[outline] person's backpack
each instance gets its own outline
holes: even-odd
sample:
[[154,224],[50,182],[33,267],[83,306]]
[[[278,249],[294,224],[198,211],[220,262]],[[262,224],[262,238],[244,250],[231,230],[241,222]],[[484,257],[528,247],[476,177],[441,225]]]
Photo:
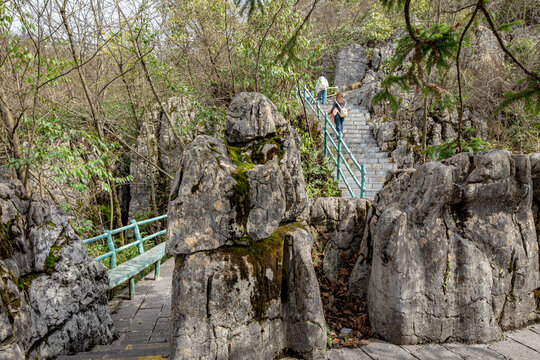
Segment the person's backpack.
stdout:
[[348,116],[348,112],[346,106],[346,102],[345,105],[342,107],[336,100],[336,104],[338,105],[340,111],[339,112],[340,117],[344,118]]
[[321,90],[326,90],[329,86],[328,80],[323,76],[322,76],[319,78],[321,86]]

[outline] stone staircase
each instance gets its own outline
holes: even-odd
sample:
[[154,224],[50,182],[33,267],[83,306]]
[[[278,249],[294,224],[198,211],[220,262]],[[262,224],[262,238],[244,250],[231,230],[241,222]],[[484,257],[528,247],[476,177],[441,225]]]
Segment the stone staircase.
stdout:
[[[380,150],[370,128],[367,122],[370,118],[370,114],[367,108],[363,107],[354,107],[350,106],[348,110],[349,115],[344,122],[343,139],[353,154],[360,165],[364,163],[366,171],[366,177],[365,188],[366,186],[365,198],[373,200],[376,194],[383,186],[387,171],[391,169],[396,169],[397,167],[387,153]],[[352,177],[343,165],[342,170],[345,175],[347,181],[354,191],[356,185]],[[344,181],[340,179],[339,187],[342,191],[343,197],[351,197]],[[361,178],[360,171],[353,167],[352,160],[346,159],[352,171],[360,182]]]

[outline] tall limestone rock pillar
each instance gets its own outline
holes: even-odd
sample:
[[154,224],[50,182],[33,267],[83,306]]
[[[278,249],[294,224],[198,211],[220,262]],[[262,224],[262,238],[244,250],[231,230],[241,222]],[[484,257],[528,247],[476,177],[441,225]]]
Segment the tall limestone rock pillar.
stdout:
[[175,359],[213,358],[228,359],[274,359],[278,354],[294,353],[308,359],[323,358],[326,350],[326,328],[318,285],[311,259],[312,236],[299,224],[294,222],[308,204],[298,150],[298,135],[279,113],[274,105],[263,95],[255,93],[240,93],[232,102],[227,115],[226,140],[205,136],[198,136],[185,150],[171,190],[167,231],[167,253],[176,257],[173,285],[172,312],[173,316],[172,355]]
[[[478,154],[462,153],[442,162],[431,162],[414,169],[396,172],[389,180],[389,184],[380,192],[373,206],[361,254],[351,277],[351,290],[360,295],[367,293],[370,322],[374,331],[393,343],[412,344],[423,342],[488,342],[501,339],[503,330],[519,328],[538,318],[534,290],[540,287],[539,249],[533,214],[533,181],[538,182],[538,155],[514,155],[504,151],[490,151]],[[531,172],[531,163],[534,163],[534,180]]]

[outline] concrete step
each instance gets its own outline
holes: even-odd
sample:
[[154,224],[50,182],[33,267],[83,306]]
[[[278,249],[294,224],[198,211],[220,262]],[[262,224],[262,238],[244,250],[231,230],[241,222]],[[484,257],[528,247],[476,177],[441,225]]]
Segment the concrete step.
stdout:
[[360,150],[358,146],[355,146],[354,151],[353,149],[349,149],[351,150],[353,154],[374,153],[381,153],[380,149],[376,147],[372,146],[365,146],[360,148]]
[[355,120],[347,122],[347,120],[346,120],[343,125],[344,132],[348,130],[348,131],[361,130],[371,130],[371,128],[366,124],[360,124],[354,121]]
[[88,352],[71,355],[59,356],[56,360],[73,360],[96,359],[123,359],[132,360],[144,358],[159,359],[165,359],[169,358],[170,352],[170,343],[156,343],[154,344],[125,344],[97,346]]
[[367,138],[375,140],[370,130],[361,130],[357,132],[348,132],[345,128],[344,134],[342,138],[345,139],[359,139],[359,138],[363,139],[367,139]]
[[[369,183],[384,183],[385,179],[385,176],[366,175],[365,180],[366,184]],[[348,171],[345,172],[345,179],[350,183],[354,182],[353,178],[349,175]],[[357,178],[360,183],[361,181],[361,177],[360,173],[354,173]]]
[[365,166],[366,170],[390,170],[398,168],[396,167],[398,166],[394,163],[366,163]]
[[360,158],[384,158],[388,159],[388,153],[382,152],[368,152],[358,151],[352,150],[352,153],[355,157]]
[[[371,190],[379,190],[383,188],[384,184],[385,183],[366,183],[365,185],[366,191]],[[347,180],[347,181],[351,187],[351,189],[357,188],[356,183],[353,181],[351,181]],[[340,181],[340,188],[343,187],[345,187],[346,189],[345,183],[342,181]]]
[[370,134],[348,134],[342,137],[342,139],[348,144],[350,142],[358,143],[362,143],[373,144],[377,146],[377,143],[374,137]]

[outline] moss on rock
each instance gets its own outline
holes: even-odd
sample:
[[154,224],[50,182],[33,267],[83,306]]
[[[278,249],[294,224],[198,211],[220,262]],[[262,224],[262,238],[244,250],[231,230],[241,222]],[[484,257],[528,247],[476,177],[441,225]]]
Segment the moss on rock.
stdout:
[[11,221],[4,224],[0,224],[0,259],[4,260],[5,259],[9,258],[13,255],[14,251],[13,246],[13,242],[15,238],[15,234],[14,234],[12,229],[13,221]]
[[246,246],[232,246],[220,248],[217,252],[229,261],[237,265],[242,279],[250,280],[250,273],[255,280],[254,291],[251,298],[251,302],[257,319],[264,319],[269,304],[271,300],[280,298],[283,287],[283,274],[285,273],[283,257],[284,255],[284,243],[286,235],[302,226],[298,223],[290,223],[279,227],[271,236],[264,240],[256,242],[252,242]]

